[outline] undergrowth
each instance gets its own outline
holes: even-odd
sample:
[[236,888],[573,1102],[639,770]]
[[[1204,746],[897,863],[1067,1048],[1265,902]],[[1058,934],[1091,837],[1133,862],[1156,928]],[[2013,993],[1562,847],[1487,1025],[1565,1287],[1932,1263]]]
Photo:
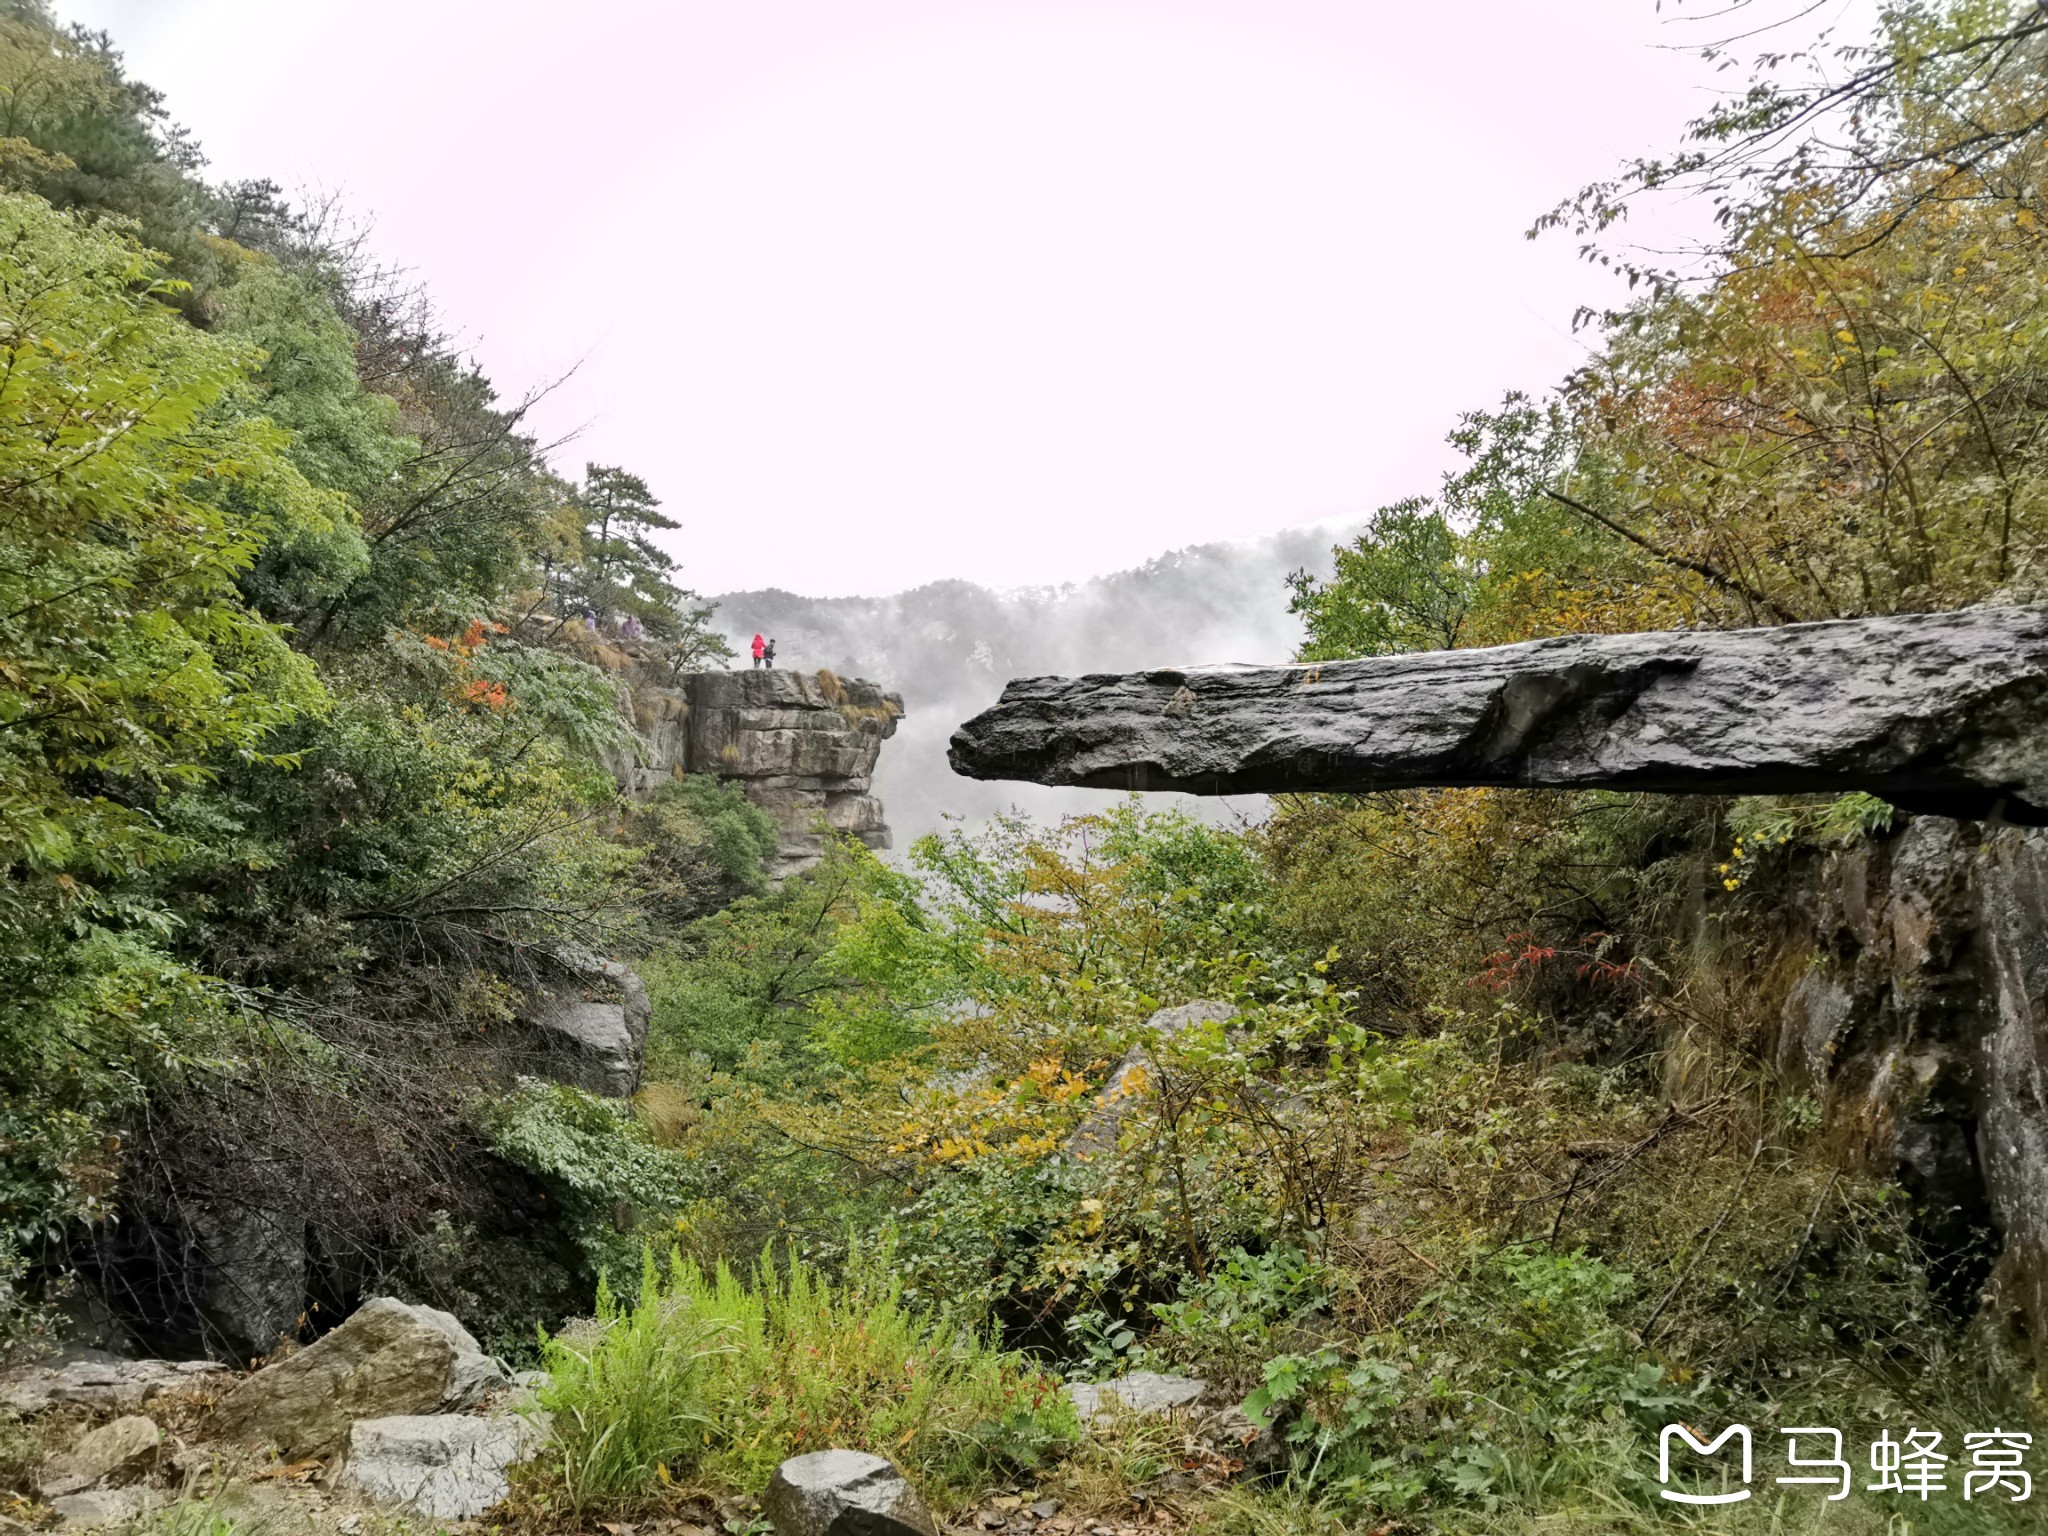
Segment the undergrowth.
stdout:
[[798,1258],[781,1267],[765,1257],[744,1281],[724,1264],[708,1273],[676,1251],[662,1262],[646,1252],[637,1297],[624,1302],[603,1286],[591,1324],[543,1342],[552,1382],[540,1402],[553,1415],[552,1442],[531,1471],[535,1491],[580,1516],[590,1510],[627,1511],[661,1500],[666,1489],[686,1484],[756,1493],[789,1455],[846,1446],[892,1457],[940,1505],[959,1500],[999,1473],[1030,1468],[1078,1433],[1074,1413],[1052,1377],[971,1327],[921,1314],[906,1304],[884,1256],[853,1259],[835,1283]]

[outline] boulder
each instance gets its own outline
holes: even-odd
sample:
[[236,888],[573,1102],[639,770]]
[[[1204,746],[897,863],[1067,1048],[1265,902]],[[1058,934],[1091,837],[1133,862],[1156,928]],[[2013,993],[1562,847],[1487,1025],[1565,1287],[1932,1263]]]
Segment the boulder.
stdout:
[[350,1429],[338,1486],[441,1522],[474,1518],[503,1499],[509,1490],[507,1469],[537,1452],[547,1433],[542,1424],[517,1414],[477,1415],[442,1414],[396,1416],[357,1420]]
[[915,1490],[888,1459],[853,1450],[833,1449],[788,1459],[777,1470],[763,1498],[763,1508],[777,1536],[938,1536],[938,1526]]
[[98,1484],[131,1481],[149,1471],[157,1460],[163,1437],[157,1423],[144,1415],[125,1415],[89,1432],[68,1450],[46,1462],[36,1481],[45,1499],[80,1492]]
[[1061,1389],[1073,1403],[1084,1427],[1115,1420],[1118,1416],[1142,1418],[1160,1417],[1195,1404],[1209,1386],[1205,1380],[1140,1370],[1103,1383],[1069,1383]]
[[125,1360],[95,1352],[57,1364],[20,1366],[0,1374],[0,1407],[27,1418],[61,1405],[77,1405],[102,1413],[133,1414],[161,1393],[192,1388],[228,1375],[229,1367],[214,1361],[169,1362],[153,1360]]
[[1208,1022],[1229,1022],[1239,1011],[1230,1004],[1200,999],[1193,1003],[1157,1010],[1146,1022],[1147,1041],[1132,1046],[1112,1069],[1094,1107],[1069,1136],[1063,1148],[1066,1158],[1086,1160],[1115,1151],[1124,1120],[1138,1098],[1147,1091],[1147,1085],[1156,1079],[1159,1069],[1151,1048],[1154,1041],[1163,1044],[1191,1026]]
[[537,992],[525,1012],[542,1037],[549,1077],[606,1097],[630,1097],[639,1085],[651,1005],[644,984],[635,972],[620,962],[573,951],[563,957],[570,973],[565,981]]
[[218,1404],[217,1423],[226,1435],[274,1445],[286,1456],[325,1455],[341,1448],[351,1424],[359,1419],[436,1413],[471,1405],[508,1381],[502,1365],[484,1354],[462,1325],[447,1312],[386,1298],[369,1301],[340,1326],[311,1345],[245,1379]]
[[1300,665],[1020,679],[1007,685],[997,705],[959,727],[949,750],[954,771],[975,778],[1205,794],[1375,791],[1434,786],[1589,788],[1692,794],[1871,793],[1910,811],[2048,826],[2048,606],[1994,607],[1741,630],[1574,636],[1495,647]]
[[268,1206],[187,1204],[179,1211],[198,1264],[193,1279],[207,1350],[219,1350],[245,1362],[277,1350],[281,1341],[297,1338],[307,1304],[308,1270],[307,1225],[302,1214],[292,1211],[289,1196],[267,1193]]

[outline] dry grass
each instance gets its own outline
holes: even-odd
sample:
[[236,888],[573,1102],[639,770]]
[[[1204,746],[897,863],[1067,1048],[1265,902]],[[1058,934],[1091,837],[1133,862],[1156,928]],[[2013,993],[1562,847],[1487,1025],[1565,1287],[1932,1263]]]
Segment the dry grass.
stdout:
[[699,1107],[691,1095],[676,1085],[656,1082],[646,1085],[635,1096],[633,1101],[636,1112],[657,1144],[664,1146],[678,1146],[685,1136],[697,1123],[700,1117]]

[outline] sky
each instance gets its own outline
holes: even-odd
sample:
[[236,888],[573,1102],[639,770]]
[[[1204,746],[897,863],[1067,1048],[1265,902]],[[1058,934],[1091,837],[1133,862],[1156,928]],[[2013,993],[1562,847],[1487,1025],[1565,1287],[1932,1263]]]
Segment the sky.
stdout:
[[213,178],[271,177],[302,196],[337,196],[370,227],[373,249],[428,285],[448,325],[509,397],[554,384],[533,415],[562,469],[618,463],[644,476],[682,528],[664,540],[699,591],[778,587],[819,596],[890,593],[949,576],[1006,588],[1082,580],[1184,545],[1349,518],[1431,486],[1450,458],[1442,439],[1460,411],[1554,384],[1585,354],[1572,314],[1617,295],[1563,235],[1525,241],[1531,218],[1630,155],[1665,148],[1726,84],[1686,48],[1715,30],[1647,0],[1478,0],[1430,6],[1375,0],[396,0],[55,0],[62,18],[105,28],[208,154]]

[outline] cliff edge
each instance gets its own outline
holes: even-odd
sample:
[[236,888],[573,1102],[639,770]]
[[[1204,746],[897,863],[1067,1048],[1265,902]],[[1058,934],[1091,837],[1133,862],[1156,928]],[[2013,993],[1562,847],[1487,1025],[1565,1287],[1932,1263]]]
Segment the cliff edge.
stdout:
[[883,804],[870,793],[882,743],[891,737],[905,712],[902,697],[864,679],[842,679],[830,671],[750,670],[671,673],[652,646],[615,642],[589,647],[593,659],[621,676],[625,704],[645,747],[638,758],[613,764],[625,792],[643,798],[665,779],[699,773],[739,782],[747,798],[773,814],[781,830],[770,875],[777,880],[814,866],[824,851],[818,823],[879,849],[891,846]]

